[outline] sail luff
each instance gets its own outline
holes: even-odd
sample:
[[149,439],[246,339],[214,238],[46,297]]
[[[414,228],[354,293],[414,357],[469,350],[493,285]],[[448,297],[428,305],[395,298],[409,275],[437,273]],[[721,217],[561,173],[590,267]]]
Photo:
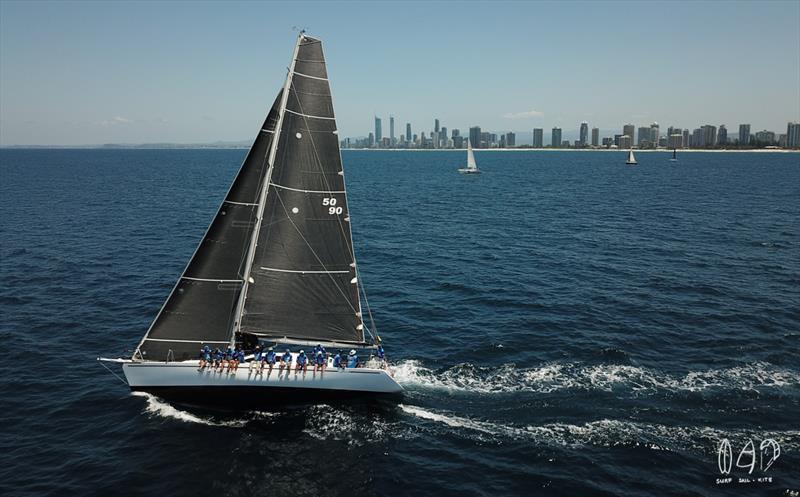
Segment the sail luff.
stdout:
[[260,231],[268,191],[281,132],[294,70],[301,41],[305,35],[301,32],[298,36],[294,49],[291,64],[288,71],[281,97],[281,102],[278,113],[278,120],[273,137],[267,161],[269,168],[262,184],[257,211],[256,222],[252,234],[245,267],[243,274],[243,287],[240,293],[230,339],[231,345],[234,345],[236,334],[241,328],[242,315],[249,285],[255,251]]

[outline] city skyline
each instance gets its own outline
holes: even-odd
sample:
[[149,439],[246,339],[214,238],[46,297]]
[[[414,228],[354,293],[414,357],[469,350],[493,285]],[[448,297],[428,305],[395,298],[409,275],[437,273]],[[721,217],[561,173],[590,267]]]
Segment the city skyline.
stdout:
[[[180,4],[65,2],[39,3],[4,1],[0,5],[0,145],[248,141],[283,82],[287,51],[295,41],[291,26],[304,26],[324,41],[341,136],[355,136],[364,130],[363,115],[395,115],[396,124],[423,122],[434,107],[443,121],[464,131],[477,122],[490,129],[521,130],[557,125],[566,130],[585,120],[601,130],[616,129],[619,122],[750,123],[754,129],[781,130],[786,121],[800,121],[800,2],[703,2],[668,4],[644,3],[630,10],[625,3],[566,3],[476,2],[463,9],[442,1],[397,10],[387,3],[360,10],[357,4],[224,3]],[[625,51],[624,64],[614,55]],[[634,43],[641,38],[654,43]]]
[[467,137],[475,148],[511,148],[515,147],[550,148],[713,148],[727,147],[746,148],[776,147],[794,149],[800,148],[800,122],[788,121],[786,127],[777,131],[767,129],[751,132],[751,123],[738,124],[738,130],[734,128],[729,138],[726,124],[702,124],[695,128],[670,125],[665,128],[656,121],[642,127],[628,122],[614,130],[602,130],[597,127],[590,127],[588,121],[581,121],[575,133],[554,125],[550,130],[550,142],[546,144],[544,127],[534,128],[529,132],[517,130],[488,130],[479,126],[468,126],[467,135],[462,135],[460,128],[451,128],[451,135],[438,117],[433,119],[433,128],[417,127],[418,133],[411,133],[412,123],[406,121],[405,132],[396,137],[394,133],[394,115],[390,115],[391,138],[382,135],[382,118],[376,115],[374,119],[374,131],[366,135],[349,136],[343,137],[341,144],[343,148],[428,148],[432,149],[465,148]]

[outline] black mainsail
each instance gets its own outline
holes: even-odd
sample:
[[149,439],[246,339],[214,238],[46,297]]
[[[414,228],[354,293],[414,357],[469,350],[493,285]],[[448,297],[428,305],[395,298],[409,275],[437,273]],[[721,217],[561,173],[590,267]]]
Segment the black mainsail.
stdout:
[[365,344],[365,339],[345,184],[334,112],[321,41],[301,33],[287,79],[227,195],[193,257],[134,354],[134,359],[157,360],[183,360],[195,357],[201,344],[220,347],[233,342],[236,332],[250,333],[278,341],[317,341]]

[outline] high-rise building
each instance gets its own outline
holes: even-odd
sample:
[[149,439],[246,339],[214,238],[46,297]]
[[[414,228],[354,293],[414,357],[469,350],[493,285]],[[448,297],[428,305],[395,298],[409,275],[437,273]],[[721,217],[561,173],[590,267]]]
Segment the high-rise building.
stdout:
[[534,148],[542,148],[543,146],[543,129],[541,128],[534,128],[533,131],[533,144],[532,144]]
[[451,133],[452,138],[455,138],[460,136],[460,130],[456,128],[454,128]]
[[673,149],[682,148],[683,146],[683,133],[673,133],[668,136],[667,141],[667,145],[666,143],[667,148]]
[[705,147],[704,131],[701,127],[693,130],[691,141],[691,148],[701,148]]
[[619,147],[617,148],[628,149],[632,148],[633,142],[633,138],[627,135],[623,135],[619,137],[617,145]]
[[447,132],[447,128],[446,127],[442,127],[440,131],[439,136],[440,147],[446,148],[448,140]]
[[411,123],[407,123],[406,126],[406,140],[408,141],[412,141]]
[[463,148],[464,148],[464,137],[460,136],[461,135],[457,135],[453,137],[453,147],[458,149]]
[[379,117],[375,116],[375,139],[379,146],[382,140],[382,131],[381,120]]
[[505,146],[509,148],[514,147],[515,147],[515,133],[511,132],[509,132],[505,134]]
[[469,141],[473,148],[481,148],[481,136],[482,134],[481,129],[478,125],[474,127],[470,127],[469,132]]
[[561,146],[562,142],[561,137],[562,139],[562,132],[561,128],[557,127],[553,127],[551,131],[551,148],[557,148]]
[[394,122],[394,118],[391,114],[390,117],[390,143],[392,147],[396,144],[395,137]]
[[623,130],[622,135],[626,135],[630,137],[633,140],[635,136],[635,126],[632,124],[626,124],[623,126]]
[[591,145],[594,146],[598,146],[599,144],[599,128],[595,127],[593,129],[592,127],[591,140]]
[[650,146],[651,140],[651,127],[638,127],[638,133],[637,146],[640,148],[644,148]]
[[739,129],[739,146],[748,146],[750,142],[750,124],[740,124]]
[[690,146],[690,142],[689,138],[690,136],[688,128],[683,130],[683,136],[682,145],[684,148],[688,148]]
[[707,148],[711,148],[715,146],[717,141],[717,127],[710,125],[705,125],[700,128],[703,130],[703,146]]
[[651,142],[653,147],[654,147],[658,146],[660,137],[659,134],[659,127],[658,123],[654,122],[655,123],[652,123],[650,127],[651,131],[650,138],[650,142]]
[[719,126],[717,134],[717,144],[722,145],[726,145],[727,143],[727,131],[726,126],[723,124]]
[[434,120],[436,121],[435,122],[434,131],[437,135],[439,133],[440,129],[440,122],[438,118]]
[[800,122],[789,122],[787,126],[787,131],[786,148],[800,148]]
[[584,121],[580,124],[579,134],[580,138],[579,139],[579,146],[585,147],[588,143],[588,122]]
[[368,144],[371,149],[375,144],[375,138],[373,133],[371,131],[369,134],[368,140]]

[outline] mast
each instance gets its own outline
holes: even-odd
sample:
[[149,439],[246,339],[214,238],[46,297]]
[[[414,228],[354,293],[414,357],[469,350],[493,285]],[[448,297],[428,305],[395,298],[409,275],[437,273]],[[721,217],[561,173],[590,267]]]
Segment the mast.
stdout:
[[236,332],[241,331],[241,320],[248,289],[252,279],[250,275],[260,230],[262,222],[268,188],[274,167],[274,163],[283,123],[288,98],[296,63],[299,48],[304,36],[305,31],[301,31],[298,36],[293,53],[292,59],[281,96],[281,100],[278,112],[278,119],[268,157],[267,162],[269,168],[262,184],[257,210],[256,221],[251,237],[250,245],[247,253],[245,267],[243,273],[243,287],[238,300],[230,341],[231,346],[235,346]]

